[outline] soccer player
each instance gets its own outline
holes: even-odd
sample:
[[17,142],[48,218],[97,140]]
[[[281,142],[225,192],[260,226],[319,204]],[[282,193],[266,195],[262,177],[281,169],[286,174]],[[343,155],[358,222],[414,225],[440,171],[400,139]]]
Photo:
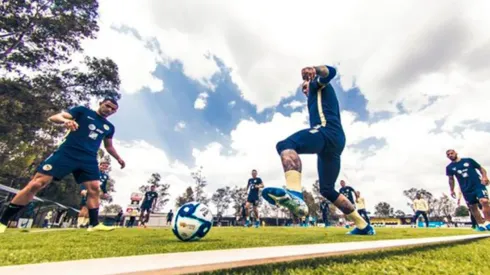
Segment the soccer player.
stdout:
[[329,226],[328,216],[329,210],[329,201],[324,198],[322,198],[320,204],[320,208],[322,215],[322,219],[324,223],[324,226],[327,227]]
[[[350,186],[347,186],[344,180],[341,180],[340,182],[341,188],[339,189],[339,193],[345,196],[354,206],[356,205],[355,201],[358,199],[356,191]],[[355,195],[355,200],[354,198]]]
[[358,213],[362,216],[367,223],[370,224],[370,220],[367,214],[366,208],[365,205],[365,201],[364,197],[361,196],[360,191],[357,191],[355,192],[356,196],[356,205]]
[[170,225],[172,221],[174,213],[173,214],[172,208],[167,215],[167,225]]
[[427,212],[428,214],[429,208],[427,201],[420,196],[422,195],[417,193],[416,198],[413,202],[413,210],[415,211],[415,215],[413,216],[412,221],[413,226],[416,227],[416,223],[421,214],[424,219],[427,229],[429,226],[429,222]]
[[252,206],[256,221],[255,222],[255,227],[259,227],[260,225],[258,206],[259,198],[259,189],[265,187],[261,178],[257,177],[257,170],[253,169],[252,172],[252,178],[249,179],[247,183],[248,197],[245,206],[247,216],[245,226],[248,227],[250,223],[250,206]]
[[77,223],[77,227],[80,228],[86,227],[88,224],[89,219],[87,205],[86,206],[87,196],[87,189],[82,186],[80,194],[81,196],[80,211],[78,215]]
[[150,214],[150,212],[154,212],[155,207],[157,202],[158,195],[159,194],[155,191],[157,186],[153,185],[150,187],[150,191],[147,191],[144,196],[144,199],[141,206],[140,219],[141,225],[145,227],[146,229],[146,224],[149,220]]
[[299,131],[277,143],[276,148],[281,159],[286,181],[286,188],[271,187],[263,189],[262,196],[273,205],[278,204],[290,210],[294,215],[302,217],[308,215],[308,208],[303,198],[301,182],[302,164],[299,154],[316,154],[318,158],[317,165],[321,194],[330,201],[346,215],[355,222],[356,226],[349,234],[362,235],[371,235],[375,234],[374,228],[366,223],[364,219],[359,215],[354,206],[346,197],[338,193],[335,189],[335,183],[340,172],[341,156],[346,140],[341,122],[339,106],[335,91],[330,82],[336,75],[336,69],[329,66],[318,66],[314,67],[306,67],[301,70],[303,80],[302,89],[307,98],[307,103],[309,115],[310,128]]
[[114,229],[99,223],[98,218],[100,178],[97,156],[98,150],[103,140],[107,152],[114,157],[123,169],[126,163],[117,153],[112,143],[115,127],[106,119],[117,111],[118,105],[117,101],[111,98],[106,98],[99,104],[99,108],[95,111],[82,106],[75,107],[66,112],[62,112],[51,116],[48,120],[54,123],[63,124],[69,131],[60,147],[39,165],[36,173],[31,180],[12,200],[0,220],[0,233],[4,232],[10,219],[29,203],[37,193],[51,182],[53,178],[60,179],[71,173],[79,184],[83,184],[87,190],[87,204],[90,225],[87,231],[109,231]]
[[[481,231],[490,230],[490,207],[488,193],[486,187],[489,183],[486,170],[472,158],[460,158],[454,149],[450,149],[446,151],[446,155],[451,162],[446,167],[446,175],[448,176],[451,196],[456,199],[456,194],[454,190],[455,184],[454,177],[457,178],[463,196],[466,201],[473,216],[478,224],[477,230]],[[478,207],[478,202],[482,205],[483,218]]]

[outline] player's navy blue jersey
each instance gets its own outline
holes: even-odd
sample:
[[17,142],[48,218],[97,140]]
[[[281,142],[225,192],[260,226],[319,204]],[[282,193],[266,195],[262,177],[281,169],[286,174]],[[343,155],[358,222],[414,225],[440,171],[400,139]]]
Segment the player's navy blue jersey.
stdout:
[[107,193],[107,185],[109,177],[109,175],[103,172],[100,172],[100,183],[101,181],[100,187],[103,192],[103,193]]
[[307,104],[308,106],[310,127],[313,128],[319,126],[343,130],[342,129],[339,104],[335,91],[329,81],[334,78],[336,74],[335,68],[328,66],[329,74],[327,77],[321,77],[317,75],[310,83],[309,87]]
[[454,176],[457,178],[460,188],[463,193],[468,192],[472,192],[474,188],[480,185],[481,183],[480,175],[478,174],[476,170],[481,168],[480,164],[471,158],[462,158],[457,162],[452,162],[446,166],[446,176]]
[[262,178],[256,177],[258,178],[249,178],[247,186],[249,196],[250,195],[256,195],[258,199],[259,188],[257,186],[263,183],[261,179]]
[[105,118],[99,115],[94,111],[83,106],[79,106],[71,109],[68,112],[78,124],[79,128],[75,131],[69,131],[59,149],[62,149],[70,151],[75,151],[78,158],[86,156],[93,157],[97,157],[97,153],[103,139],[113,137],[115,130],[114,126]]
[[339,193],[340,193],[346,197],[347,197],[350,202],[354,204],[354,198],[353,194],[355,191],[352,187],[348,186],[346,186],[341,188],[340,187]]
[[155,199],[156,200],[158,196],[158,193],[154,191],[149,191],[147,192],[146,192],[144,197],[143,204],[152,205]]

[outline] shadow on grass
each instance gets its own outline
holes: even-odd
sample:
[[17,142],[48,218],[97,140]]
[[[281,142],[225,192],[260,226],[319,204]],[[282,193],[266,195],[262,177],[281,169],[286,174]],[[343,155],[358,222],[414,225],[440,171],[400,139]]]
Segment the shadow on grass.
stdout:
[[396,256],[406,256],[412,254],[424,252],[444,248],[452,247],[456,245],[462,245],[482,240],[480,239],[474,239],[472,240],[464,240],[450,243],[426,245],[422,246],[417,246],[405,248],[387,249],[382,249],[378,251],[368,252],[361,252],[354,254],[321,258],[316,258],[312,259],[264,265],[222,270],[213,272],[199,273],[200,274],[270,274],[279,272],[279,274],[288,274],[288,270],[306,268],[312,270],[325,265],[342,264],[346,265],[361,262],[373,261]]

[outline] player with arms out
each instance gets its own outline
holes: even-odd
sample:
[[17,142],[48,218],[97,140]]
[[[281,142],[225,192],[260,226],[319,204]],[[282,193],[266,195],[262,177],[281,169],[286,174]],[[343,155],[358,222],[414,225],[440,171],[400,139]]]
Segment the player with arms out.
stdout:
[[252,178],[249,179],[247,183],[248,197],[245,205],[246,213],[246,221],[245,226],[248,227],[250,223],[250,206],[252,206],[255,217],[255,226],[257,229],[260,225],[258,206],[259,198],[259,190],[264,187],[263,182],[261,178],[257,177],[257,170],[253,169],[252,172]]
[[146,224],[149,220],[150,216],[150,213],[153,213],[156,206],[158,195],[159,194],[155,191],[157,186],[153,185],[150,187],[150,191],[147,191],[144,196],[144,199],[141,206],[141,210],[140,217],[141,225],[145,227],[146,229]]
[[97,153],[103,141],[107,152],[117,160],[123,169],[126,164],[113,147],[112,140],[115,130],[114,126],[106,119],[117,111],[118,107],[117,101],[111,98],[105,98],[100,104],[96,112],[83,106],[74,107],[67,112],[62,112],[52,116],[48,120],[54,123],[63,124],[69,131],[60,147],[37,167],[37,172],[26,186],[16,194],[0,219],[0,233],[4,232],[10,219],[28,204],[39,191],[45,187],[54,179],[61,179],[72,172],[77,183],[85,185],[87,192],[87,205],[89,217],[89,226],[88,231],[109,231],[114,229],[98,222],[100,175],[97,158]]
[[[454,176],[458,181],[461,192],[468,205],[471,212],[478,224],[477,230],[481,231],[490,230],[490,207],[488,193],[486,187],[489,183],[486,170],[472,158],[460,158],[455,150],[451,149],[446,151],[446,156],[452,161],[446,167],[446,175],[448,176],[451,196],[456,199],[456,193],[454,189],[455,185]],[[484,219],[482,216],[477,205],[481,203]]]
[[274,205],[278,204],[289,209],[295,215],[301,217],[308,215],[308,208],[303,198],[301,182],[302,164],[299,154],[317,154],[317,167],[321,194],[338,208],[348,217],[355,222],[356,226],[349,234],[362,235],[371,235],[375,234],[374,228],[366,223],[364,219],[359,215],[354,206],[346,197],[338,193],[335,189],[335,183],[339,175],[341,163],[341,155],[344,149],[346,141],[344,132],[341,122],[339,104],[333,86],[329,83],[336,75],[336,69],[330,66],[305,67],[300,71],[303,79],[302,89],[307,98],[307,103],[309,115],[310,128],[299,131],[277,143],[276,148],[281,160],[286,180],[286,188],[269,187],[263,190],[262,195],[268,202]]

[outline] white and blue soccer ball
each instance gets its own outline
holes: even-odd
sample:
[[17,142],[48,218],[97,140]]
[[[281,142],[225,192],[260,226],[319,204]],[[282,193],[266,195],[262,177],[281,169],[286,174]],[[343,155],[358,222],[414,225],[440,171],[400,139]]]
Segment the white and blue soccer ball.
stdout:
[[209,208],[205,205],[201,203],[197,202],[190,202],[181,206],[177,211],[172,221],[172,231],[176,237],[182,241],[196,241],[200,239],[204,238],[211,229],[213,222],[213,216]]

